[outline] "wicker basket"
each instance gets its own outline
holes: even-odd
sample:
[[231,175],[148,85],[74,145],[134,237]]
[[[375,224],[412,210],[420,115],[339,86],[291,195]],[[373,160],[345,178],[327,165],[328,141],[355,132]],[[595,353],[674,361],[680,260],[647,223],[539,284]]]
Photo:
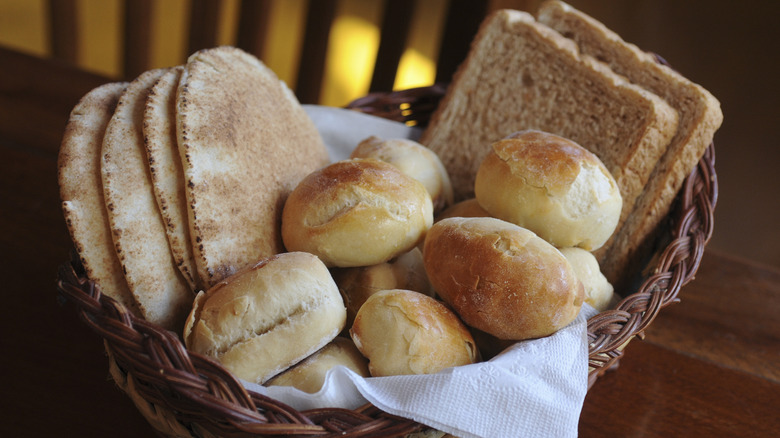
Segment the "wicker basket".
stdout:
[[[212,359],[187,351],[177,335],[133,316],[123,306],[101,293],[85,276],[76,256],[58,272],[58,291],[76,305],[81,319],[103,339],[108,354],[111,373],[117,384],[128,394],[145,417],[162,435],[188,437],[300,436],[379,437],[403,436],[426,428],[410,420],[390,415],[369,404],[355,410],[333,408],[299,411],[268,397],[246,390],[232,374]],[[676,301],[680,288],[693,279],[713,229],[713,212],[717,199],[717,181],[714,166],[714,146],[710,145],[700,162],[686,180],[659,238],[659,244],[635,292],[630,294],[613,310],[601,312],[588,321],[589,353],[589,387],[603,373],[617,364],[626,343],[636,336],[640,337],[662,308]],[[410,124],[425,125],[444,92],[445,87],[438,85],[399,92],[374,94],[351,103],[350,108]]]

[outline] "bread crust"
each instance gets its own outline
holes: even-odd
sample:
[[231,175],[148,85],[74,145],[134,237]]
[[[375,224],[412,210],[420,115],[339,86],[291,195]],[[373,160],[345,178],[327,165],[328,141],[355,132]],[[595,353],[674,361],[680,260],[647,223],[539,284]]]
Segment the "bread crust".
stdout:
[[289,250],[310,252],[317,255],[330,267],[350,267],[375,265],[389,260],[412,249],[423,237],[433,220],[433,209],[430,196],[422,183],[403,173],[393,165],[373,159],[351,159],[334,163],[310,174],[297,186],[285,203],[282,221],[282,230],[285,246]]
[[115,82],[103,85],[88,92],[72,110],[63,137],[58,158],[58,180],[64,218],[74,246],[85,269],[87,277],[95,283],[102,293],[116,300],[137,316],[140,312],[124,278],[121,265],[114,249],[108,216],[104,200],[101,176],[101,149],[106,127],[113,113],[120,96],[127,86],[126,82]]
[[516,225],[494,218],[448,218],[434,224],[426,238],[423,254],[426,272],[438,295],[451,306],[467,325],[504,340],[520,340],[550,335],[575,319],[584,299],[584,291],[571,266],[558,250],[531,232]]
[[590,251],[601,247],[613,233],[620,217],[622,201],[616,181],[597,157],[576,143],[556,135],[539,131],[528,130],[515,133],[491,145],[491,150],[481,164],[476,177],[475,188],[476,198],[482,207],[493,216],[527,228],[556,247],[578,246]]
[[593,58],[579,53],[575,44],[550,28],[535,21],[531,15],[520,11],[498,10],[485,20],[473,42],[468,57],[455,74],[453,81],[420,140],[438,154],[450,174],[457,201],[473,196],[473,184],[477,169],[492,143],[516,131],[527,129],[535,129],[553,133],[573,140],[598,156],[618,183],[626,210],[630,210],[648,180],[654,163],[664,152],[677,127],[678,113],[656,95],[630,83]]
[[192,290],[198,290],[204,287],[197,275],[197,269],[195,265],[189,228],[183,170],[176,137],[175,99],[182,70],[181,65],[165,71],[148,92],[143,115],[143,141],[147,156],[152,185],[159,210],[165,224],[166,233],[174,261]]
[[123,93],[106,128],[101,155],[101,172],[104,195],[113,237],[114,247],[123,269],[125,278],[144,318],[167,329],[180,332],[194,295],[178,269],[170,251],[164,224],[153,190],[143,140],[142,126],[144,105],[150,88],[166,70],[160,69],[145,72],[131,82]]
[[669,212],[674,198],[682,186],[683,182],[701,158],[723,120],[720,104],[714,96],[701,86],[692,82],[668,66],[659,63],[655,56],[626,41],[595,19],[563,2],[557,1],[547,1],[540,6],[538,14],[540,21],[555,29],[576,43],[581,52],[602,60],[615,72],[626,77],[634,83],[660,96],[680,114],[678,128],[665,153],[654,166],[648,183],[622,227],[617,231],[613,239],[597,255],[609,280],[625,284],[627,273],[637,271],[642,258],[646,253],[659,225]]
[[474,363],[478,358],[478,351],[471,334],[455,313],[440,302],[421,293],[399,289],[385,290],[371,296],[361,308],[350,331],[351,336],[356,346],[369,361],[368,365],[371,375],[375,377],[382,376],[420,374],[432,374],[446,368]]
[[189,57],[182,75],[177,98],[177,124],[178,140],[185,178],[190,230],[198,273],[207,286],[215,284],[249,264],[284,250],[280,230],[282,208],[289,193],[304,176],[329,162],[327,152],[317,130],[292,93],[276,75],[256,58],[236,48],[218,47],[197,52]]
[[238,377],[260,384],[315,352],[334,339],[345,325],[346,311],[336,286],[324,264],[315,255],[299,252],[291,252],[277,255],[248,266],[205,292],[199,293],[185,325],[184,339],[188,349],[217,359]]

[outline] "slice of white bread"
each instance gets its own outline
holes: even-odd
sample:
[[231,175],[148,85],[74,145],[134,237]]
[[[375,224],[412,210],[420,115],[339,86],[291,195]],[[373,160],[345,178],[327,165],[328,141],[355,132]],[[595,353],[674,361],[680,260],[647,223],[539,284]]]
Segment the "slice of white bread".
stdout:
[[236,48],[224,46],[200,51],[190,56],[184,68],[177,95],[177,125],[178,143],[184,171],[190,229],[198,274],[207,286],[212,286],[245,266],[283,251],[280,226],[282,209],[287,196],[303,177],[329,162],[327,151],[316,128],[293,94],[273,72],[256,58]]
[[140,317],[139,310],[124,278],[121,265],[114,250],[108,215],[104,201],[100,165],[100,153],[106,126],[127,83],[117,82],[103,85],[87,93],[72,110],[64,134],[58,158],[58,180],[64,216],[71,238],[87,275],[98,287],[102,293],[115,299],[133,313]]
[[143,113],[148,91],[165,70],[160,69],[145,72],[131,82],[122,94],[111,118],[107,125],[102,147],[101,165],[103,192],[113,237],[114,247],[123,269],[125,278],[144,318],[169,330],[180,332],[195,296],[177,268],[170,250],[164,223],[156,202],[148,167],[142,132]]
[[154,193],[165,225],[170,248],[176,264],[192,290],[202,289],[203,285],[197,275],[189,229],[183,171],[177,142],[175,106],[176,102],[176,93],[183,68],[178,66],[167,70],[157,81],[149,91],[143,114],[143,136]]
[[520,130],[535,129],[550,132],[573,140],[599,157],[614,176],[620,188],[624,210],[630,211],[636,199],[642,191],[658,158],[663,154],[677,127],[678,113],[659,97],[629,82],[592,57],[580,55],[575,44],[550,28],[537,22],[529,13],[511,10],[499,10],[490,15],[482,24],[466,60],[460,67],[420,141],[438,154],[449,172],[457,200],[472,197],[475,174],[491,143]]
[[646,187],[624,225],[617,230],[611,243],[597,254],[605,274],[611,281],[619,283],[624,273],[636,271],[640,262],[660,223],[668,214],[673,200],[680,189],[685,178],[696,166],[723,120],[720,104],[707,90],[687,79],[669,67],[659,63],[654,55],[644,52],[635,45],[626,42],[617,34],[598,21],[582,12],[560,1],[549,1],[542,4],[538,12],[538,20],[576,42],[581,52],[594,57],[609,65],[612,70],[665,99],[680,115],[678,129],[665,153],[657,163]]

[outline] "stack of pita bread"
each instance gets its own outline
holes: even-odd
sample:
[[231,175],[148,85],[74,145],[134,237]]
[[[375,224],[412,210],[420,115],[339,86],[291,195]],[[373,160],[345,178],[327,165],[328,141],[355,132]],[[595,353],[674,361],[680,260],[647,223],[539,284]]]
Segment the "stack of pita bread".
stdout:
[[63,139],[59,157],[59,180],[62,205],[68,229],[88,277],[107,295],[122,303],[134,314],[173,331],[180,332],[197,290],[207,289],[251,263],[283,251],[280,233],[280,217],[285,198],[304,176],[329,162],[328,154],[316,128],[290,90],[258,59],[232,46],[202,50],[190,56],[185,65],[148,71],[128,83],[109,83],[87,93],[72,111]]

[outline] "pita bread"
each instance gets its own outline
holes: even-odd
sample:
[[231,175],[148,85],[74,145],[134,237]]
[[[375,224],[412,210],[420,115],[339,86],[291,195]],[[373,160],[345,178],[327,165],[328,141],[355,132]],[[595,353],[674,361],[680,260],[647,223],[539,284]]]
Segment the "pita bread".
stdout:
[[139,311],[122,273],[122,268],[114,250],[108,217],[104,202],[100,168],[100,151],[106,126],[127,83],[108,83],[87,93],[73,109],[66,127],[58,158],[58,180],[64,216],[71,238],[89,278],[94,281],[102,293],[115,299],[139,317]]
[[115,247],[129,287],[139,305],[144,318],[165,328],[179,332],[187,315],[194,296],[175,264],[170,250],[162,217],[157,206],[152,186],[143,142],[142,127],[143,112],[148,91],[155,82],[164,74],[165,69],[147,71],[130,83],[120,98],[114,113],[106,128],[102,151],[102,171],[104,194]]
[[256,58],[234,47],[218,47],[197,52],[190,56],[181,79],[177,100],[177,123],[178,141],[185,175],[191,233],[199,276],[209,285],[213,285],[245,266],[260,259],[283,251],[280,228],[282,207],[287,196],[304,176],[328,163],[328,154],[317,130],[292,93],[276,75]]
[[180,66],[166,71],[149,91],[143,115],[143,135],[154,192],[160,212],[165,223],[168,241],[176,264],[192,290],[204,287],[197,278],[188,224],[186,195],[184,188],[184,176],[176,139],[175,114],[175,100],[182,69]]

